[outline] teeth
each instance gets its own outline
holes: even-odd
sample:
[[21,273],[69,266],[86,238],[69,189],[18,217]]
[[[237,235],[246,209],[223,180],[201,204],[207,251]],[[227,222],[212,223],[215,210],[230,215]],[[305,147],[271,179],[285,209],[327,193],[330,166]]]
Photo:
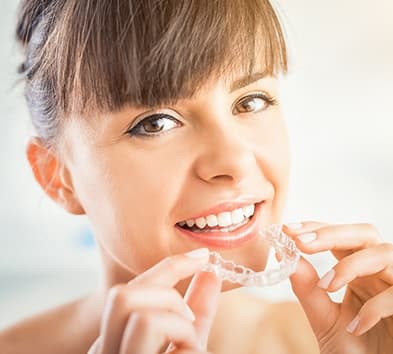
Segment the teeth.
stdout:
[[254,214],[255,207],[256,206],[253,205],[249,206],[243,207],[243,211],[245,216],[248,217]]
[[207,225],[210,227],[214,227],[218,225],[218,221],[216,215],[210,215],[206,217]]
[[187,220],[186,223],[188,227],[190,227],[194,226],[195,222],[195,221],[191,219],[192,220]]
[[231,212],[221,212],[223,213],[219,213],[217,217],[218,221],[218,225],[222,227],[228,226],[232,224]]
[[228,211],[220,213],[217,215],[212,214],[205,217],[200,217],[195,220],[191,219],[184,221],[180,222],[179,225],[182,226],[186,225],[190,228],[196,225],[200,229],[205,228],[207,224],[209,227],[213,227],[217,226],[222,227],[226,227],[232,225],[236,225],[242,223],[245,219],[250,217],[254,214],[255,210],[255,205],[250,205],[245,207],[234,210],[230,212]]
[[199,217],[201,218],[197,218],[195,222],[197,226],[201,229],[203,229],[206,225],[207,223],[205,218],[203,217]]
[[237,224],[243,221],[245,217],[242,209],[237,209],[233,211],[232,211],[231,215],[232,221],[233,224]]

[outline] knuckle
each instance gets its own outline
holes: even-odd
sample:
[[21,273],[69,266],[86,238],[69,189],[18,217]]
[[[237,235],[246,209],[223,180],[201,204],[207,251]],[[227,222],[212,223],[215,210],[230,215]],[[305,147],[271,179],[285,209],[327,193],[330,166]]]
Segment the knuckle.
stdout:
[[363,319],[367,319],[368,321],[378,319],[381,317],[377,304],[377,300],[376,298],[372,298],[369,300],[364,304],[359,312],[359,314]]
[[337,263],[334,267],[335,273],[341,277],[346,277],[344,276],[353,271],[353,263],[352,257],[345,257]]
[[381,249],[381,251],[382,251],[386,253],[393,254],[393,244],[385,242],[384,242],[382,243],[377,247]]
[[172,273],[177,274],[179,265],[178,261],[178,257],[176,256],[171,256],[164,259],[165,265],[169,272],[174,272]]
[[110,289],[108,293],[108,301],[111,306],[116,307],[123,306],[126,302],[127,297],[126,294],[126,286],[122,284],[117,284]]
[[379,232],[375,225],[374,225],[370,223],[365,223],[361,224],[367,229],[369,233],[379,236]]
[[133,312],[130,316],[130,321],[132,321],[134,325],[140,329],[142,331],[146,331],[151,330],[154,326],[154,316],[150,313],[146,312],[142,312],[136,311],[137,312]]

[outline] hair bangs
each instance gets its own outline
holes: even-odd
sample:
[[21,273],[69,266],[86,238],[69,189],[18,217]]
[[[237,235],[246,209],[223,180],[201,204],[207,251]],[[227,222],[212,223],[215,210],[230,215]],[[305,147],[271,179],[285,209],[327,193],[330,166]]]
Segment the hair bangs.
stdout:
[[74,0],[65,2],[63,10],[45,47],[46,57],[53,58],[48,65],[58,70],[53,70],[56,95],[63,114],[87,114],[99,112],[117,111],[128,105],[143,107],[157,107],[175,104],[178,100],[190,98],[201,88],[212,80],[222,78],[229,79],[236,73],[252,73],[257,69],[271,76],[287,70],[287,58],[285,41],[279,20],[269,2],[262,0],[191,0],[187,1],[167,0],[148,0],[137,2],[113,0],[84,2]]

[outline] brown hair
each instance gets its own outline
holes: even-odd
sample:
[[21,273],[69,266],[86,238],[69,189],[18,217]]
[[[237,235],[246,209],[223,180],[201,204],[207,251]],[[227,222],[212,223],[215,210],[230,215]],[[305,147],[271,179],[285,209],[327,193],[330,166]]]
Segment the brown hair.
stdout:
[[284,37],[279,20],[268,0],[58,0],[22,0],[16,34],[26,51],[26,59],[18,71],[26,77],[25,94],[34,125],[39,136],[51,146],[55,141],[64,118],[71,114],[88,116],[92,114],[119,110],[126,105],[157,107],[174,103],[179,99],[192,97],[196,91],[212,79],[229,76],[236,72],[251,74],[256,68],[272,75],[287,71],[287,55]]

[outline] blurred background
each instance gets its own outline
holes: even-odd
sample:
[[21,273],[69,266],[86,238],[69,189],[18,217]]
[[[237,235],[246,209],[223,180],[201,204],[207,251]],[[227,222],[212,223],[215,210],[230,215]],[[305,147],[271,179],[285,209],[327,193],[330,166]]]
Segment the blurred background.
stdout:
[[[290,74],[282,81],[282,100],[290,134],[293,164],[290,195],[284,221],[318,220],[333,223],[369,222],[375,224],[384,238],[393,243],[393,234],[390,223],[393,219],[393,210],[390,204],[393,200],[393,109],[392,105],[393,83],[393,2],[389,0],[374,2],[363,0],[332,1],[275,0],[286,27],[292,57]],[[22,92],[22,85],[16,85],[16,68],[22,59],[13,38],[18,0],[2,0],[0,41],[2,49],[0,56],[0,210],[0,328],[42,310],[72,299],[94,289],[100,276],[99,259],[87,220],[82,216],[71,216],[55,205],[46,197],[34,181],[24,155],[25,144],[32,131]],[[251,291],[274,301],[294,299],[287,281],[275,287]],[[335,262],[328,254],[309,257],[321,274],[327,271]]]

